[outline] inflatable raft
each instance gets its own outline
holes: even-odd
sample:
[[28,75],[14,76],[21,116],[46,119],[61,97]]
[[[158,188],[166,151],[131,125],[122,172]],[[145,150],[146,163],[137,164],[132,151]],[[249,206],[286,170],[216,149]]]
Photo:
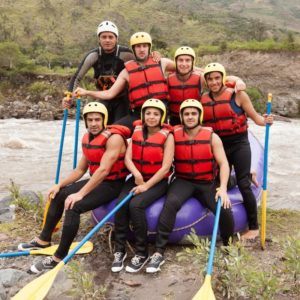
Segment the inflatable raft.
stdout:
[[[170,236],[169,241],[171,243],[186,243],[186,237],[190,232],[193,227],[199,236],[210,236],[213,230],[214,216],[209,210],[201,205],[201,203],[194,198],[189,198],[184,204],[177,214],[175,226]],[[257,174],[257,179],[259,183],[259,188],[252,185],[252,189],[258,202],[262,190],[261,186],[263,178],[263,147],[254,135],[249,130],[249,139],[251,147],[252,159],[252,170],[255,170]],[[241,195],[237,187],[237,186],[227,192],[232,204],[232,209],[235,225],[234,231],[239,232],[245,230],[247,227],[247,218]],[[148,226],[149,241],[154,241],[158,219],[166,197],[162,197],[152,204],[146,211]],[[111,203],[102,206],[92,211],[92,217],[95,223],[99,222],[115,205],[117,201],[112,201]],[[113,223],[113,218],[109,221]]]

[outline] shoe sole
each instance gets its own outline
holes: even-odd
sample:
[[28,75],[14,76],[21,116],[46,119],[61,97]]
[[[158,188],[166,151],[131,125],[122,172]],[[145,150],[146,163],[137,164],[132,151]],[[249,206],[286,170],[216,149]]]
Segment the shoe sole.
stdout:
[[148,274],[159,272],[157,271],[161,271],[160,267],[165,263],[165,260],[163,261],[159,264],[158,268],[151,267],[147,267],[146,269],[146,273],[150,273]]
[[112,267],[111,270],[113,273],[117,273],[121,271],[124,267],[124,262],[127,257],[127,253],[125,253],[125,255],[122,261],[122,266],[118,267]]
[[139,269],[133,269],[128,266],[127,265],[125,269],[126,271],[127,272],[132,273],[136,273],[140,271],[145,265],[149,260],[150,258],[149,256],[146,261],[145,259],[145,262],[143,263]]

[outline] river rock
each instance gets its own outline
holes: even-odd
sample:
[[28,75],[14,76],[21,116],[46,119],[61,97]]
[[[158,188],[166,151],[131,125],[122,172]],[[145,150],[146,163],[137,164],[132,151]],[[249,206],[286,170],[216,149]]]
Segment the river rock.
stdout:
[[[24,198],[26,198],[30,203],[34,204],[38,204],[40,201],[38,194],[33,191],[28,190],[24,190],[19,192],[19,197]],[[10,195],[0,199],[0,209],[3,208],[9,207],[9,206],[14,200],[12,196]]]
[[28,275],[26,272],[14,269],[2,269],[4,270],[0,270],[0,282],[4,287],[8,288],[16,285],[18,282],[20,280]]
[[7,298],[5,289],[2,283],[0,283],[0,300],[6,300]]

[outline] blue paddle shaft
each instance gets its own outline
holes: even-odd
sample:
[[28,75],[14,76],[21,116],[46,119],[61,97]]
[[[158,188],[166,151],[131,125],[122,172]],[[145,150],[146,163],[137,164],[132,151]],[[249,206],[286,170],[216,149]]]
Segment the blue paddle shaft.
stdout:
[[133,193],[129,193],[126,197],[109,212],[94,228],[90,231],[74,249],[63,259],[63,261],[65,264],[76,254],[77,250],[81,248],[85,242],[86,242],[103,226],[125,203],[130,200],[133,195]]
[[211,245],[210,250],[208,263],[207,268],[207,275],[211,275],[212,273],[213,264],[215,249],[216,242],[218,229],[219,225],[219,221],[221,208],[221,199],[219,196],[217,206],[214,223],[212,239],[211,240]]
[[76,101],[76,116],[75,133],[74,149],[73,164],[73,169],[75,169],[77,165],[77,161],[78,145],[79,126],[80,118],[80,99],[79,97]]
[[58,184],[59,180],[61,164],[63,149],[65,133],[67,119],[68,117],[68,110],[66,109],[64,109],[63,122],[61,135],[60,144],[58,159],[57,167],[56,172],[55,184]]
[[0,253],[0,258],[13,257],[22,256],[26,256],[30,255],[30,251],[19,251],[17,252],[10,252]]
[[[263,190],[267,190],[267,182],[268,164],[268,156],[269,140],[269,136],[270,124],[266,124],[265,140],[264,153],[264,159],[263,176]],[[267,114],[271,114],[272,102],[267,102]]]

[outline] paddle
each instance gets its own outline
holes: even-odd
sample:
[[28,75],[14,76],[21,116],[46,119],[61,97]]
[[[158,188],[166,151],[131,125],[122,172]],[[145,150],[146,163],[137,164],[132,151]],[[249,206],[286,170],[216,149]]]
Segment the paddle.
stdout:
[[221,207],[221,199],[219,196],[218,200],[215,218],[214,222],[213,233],[211,241],[211,246],[210,250],[209,257],[206,274],[204,282],[202,286],[193,298],[192,300],[215,300],[215,298],[211,285],[211,276],[212,272],[216,241],[220,215]]
[[[59,180],[60,172],[62,157],[64,142],[65,133],[67,120],[68,116],[68,109],[64,109],[63,121],[62,128],[60,143],[58,158],[57,166],[56,171],[55,184],[58,184]],[[46,220],[47,215],[52,198],[53,199],[52,195],[50,195],[47,200],[44,211],[42,226],[42,228],[44,227]],[[61,226],[61,220],[56,226],[54,230],[54,232],[58,231]],[[67,92],[65,93],[68,100],[71,98],[72,94],[71,92]]]
[[[54,255],[54,254],[58,247],[58,245],[53,245],[46,248],[33,250],[26,251],[8,252],[0,253],[0,258],[5,258],[22,256],[35,255]],[[76,254],[83,254],[90,253],[93,249],[93,243],[89,241],[88,241],[80,248]],[[70,250],[74,249],[79,243],[75,242],[71,244]]]
[[[266,124],[265,136],[264,157],[263,181],[263,187],[261,205],[261,247],[263,251],[265,249],[266,231],[266,218],[267,198],[267,183],[268,163],[268,152],[269,138],[269,134],[270,124]],[[271,114],[272,102],[272,94],[270,93],[268,94],[267,109],[267,114]]]
[[117,211],[128,201],[130,200],[134,193],[129,193],[126,197],[99,222],[83,239],[55,268],[37,278],[28,284],[17,293],[12,299],[17,300],[42,300],[46,296],[52,285],[58,273],[62,268],[74,255],[82,246],[85,242],[89,240],[111,217]]
[[76,102],[76,115],[75,132],[74,148],[73,163],[73,169],[75,169],[77,165],[77,161],[78,143],[79,127],[80,117],[80,113],[81,99],[79,94],[77,94],[76,97],[77,97]]

